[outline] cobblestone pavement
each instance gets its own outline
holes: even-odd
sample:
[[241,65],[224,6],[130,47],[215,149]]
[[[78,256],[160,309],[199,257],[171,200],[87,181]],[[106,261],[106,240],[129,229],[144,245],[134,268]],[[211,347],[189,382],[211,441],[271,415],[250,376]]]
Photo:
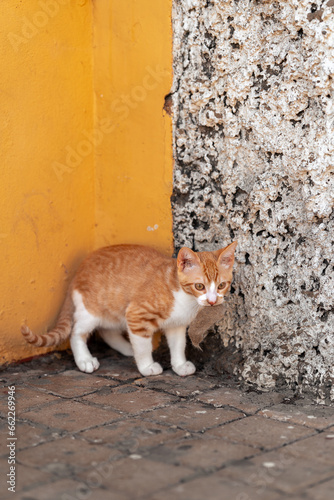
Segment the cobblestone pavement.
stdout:
[[[292,392],[260,392],[245,388],[226,376],[211,376],[203,371],[187,378],[176,377],[169,369],[162,375],[143,379],[137,371],[132,359],[122,357],[109,349],[102,356],[100,369],[93,374],[83,374],[76,369],[71,355],[65,352],[51,354],[28,362],[7,367],[1,374],[0,424],[1,428],[1,499],[18,498],[24,500],[216,500],[272,500],[283,499],[328,500],[333,498],[334,482],[334,407],[329,405],[317,405],[311,400],[294,396]],[[10,439],[8,427],[8,386],[15,386],[16,418],[16,440]],[[14,454],[16,462],[15,477],[15,493],[7,490],[10,485],[8,457]]]

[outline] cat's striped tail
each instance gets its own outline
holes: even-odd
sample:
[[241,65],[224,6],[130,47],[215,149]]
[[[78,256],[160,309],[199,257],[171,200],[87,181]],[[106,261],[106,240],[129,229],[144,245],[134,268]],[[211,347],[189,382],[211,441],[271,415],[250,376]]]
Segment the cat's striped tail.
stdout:
[[70,292],[68,293],[60,313],[56,324],[54,328],[45,334],[39,335],[34,334],[26,325],[21,325],[21,332],[27,342],[36,346],[37,347],[46,347],[59,345],[69,338],[72,329],[74,306]]

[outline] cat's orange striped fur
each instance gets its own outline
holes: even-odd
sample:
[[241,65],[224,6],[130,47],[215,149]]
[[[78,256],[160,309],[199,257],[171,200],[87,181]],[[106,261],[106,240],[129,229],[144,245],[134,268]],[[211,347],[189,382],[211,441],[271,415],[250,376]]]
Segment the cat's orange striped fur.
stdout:
[[[177,259],[172,259],[149,247],[137,245],[119,245],[102,248],[89,255],[81,264],[70,286],[55,328],[44,335],[35,335],[25,324],[20,331],[28,342],[37,346],[49,346],[58,345],[70,337],[71,346],[77,366],[80,370],[90,373],[100,367],[97,359],[92,357],[87,346],[87,340],[91,332],[98,328],[100,334],[107,344],[125,355],[134,355],[139,370],[144,376],[162,373],[162,367],[152,359],[152,335],[160,329],[165,332],[171,353],[171,361],[174,371],[182,376],[194,373],[195,369],[194,365],[186,359],[184,354],[186,329],[201,307],[220,304],[229,289],[232,277],[235,250],[237,243],[233,243],[224,248],[213,252],[194,252],[185,246],[179,251]],[[130,342],[124,337],[123,332],[127,332]]]

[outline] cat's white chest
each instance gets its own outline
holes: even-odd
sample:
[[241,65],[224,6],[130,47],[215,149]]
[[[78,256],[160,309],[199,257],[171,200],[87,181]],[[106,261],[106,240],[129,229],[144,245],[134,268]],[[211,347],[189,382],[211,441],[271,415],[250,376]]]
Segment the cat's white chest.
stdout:
[[200,308],[200,306],[196,298],[191,295],[187,294],[181,289],[173,293],[174,297],[174,303],[172,311],[170,317],[163,323],[162,328],[172,328],[180,326],[186,326],[190,324],[196,316]]

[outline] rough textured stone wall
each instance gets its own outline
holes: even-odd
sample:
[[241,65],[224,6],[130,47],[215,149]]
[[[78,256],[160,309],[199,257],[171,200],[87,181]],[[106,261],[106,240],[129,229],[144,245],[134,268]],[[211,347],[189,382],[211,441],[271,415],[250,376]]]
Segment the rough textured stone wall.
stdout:
[[173,203],[175,247],[188,246],[198,250],[219,248],[235,239],[239,242],[234,285],[222,320],[216,325],[225,346],[234,346],[242,356],[233,371],[248,381],[267,388],[286,382],[293,387],[316,391],[320,399],[329,395],[334,399],[332,384],[334,377],[334,268],[333,264],[334,220],[334,0],[283,0],[174,0],[174,83],[173,94],[175,173]]

